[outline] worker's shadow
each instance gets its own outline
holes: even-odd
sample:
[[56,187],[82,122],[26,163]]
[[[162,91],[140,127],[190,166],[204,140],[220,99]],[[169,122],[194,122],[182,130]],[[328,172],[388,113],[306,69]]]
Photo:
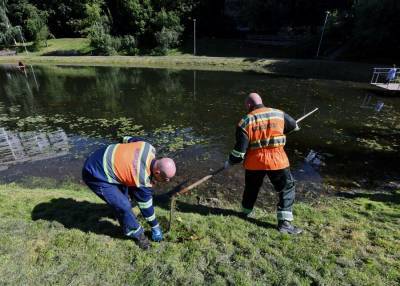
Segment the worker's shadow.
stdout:
[[[250,217],[244,217],[243,213],[230,209],[226,209],[196,204],[190,204],[186,202],[177,200],[176,203],[175,212],[190,213],[194,213],[199,214],[204,216],[209,215],[221,215],[226,217],[231,216],[241,218],[248,222],[264,228],[276,228],[276,225]],[[162,196],[155,196],[155,205],[156,205],[164,209],[169,210],[170,207],[169,200],[167,200]]]
[[72,229],[78,229],[84,232],[91,232],[99,234],[102,234],[117,238],[125,238],[122,233],[120,228],[111,209],[106,204],[100,203],[99,204],[86,201],[79,201],[69,198],[57,198],[45,203],[41,203],[35,206],[32,212],[31,216],[33,220],[45,220],[53,222],[54,221],[62,224],[65,228]]
[[[39,220],[44,220],[52,222],[57,222],[67,229],[78,229],[84,232],[92,232],[98,234],[107,235],[115,238],[126,239],[127,237],[123,235],[112,211],[106,204],[100,203],[94,203],[86,201],[79,201],[69,198],[57,198],[47,202],[36,205],[32,211],[31,217],[34,221]],[[187,213],[195,213],[203,215],[214,215],[233,216],[242,218],[249,222],[265,228],[275,228],[274,224],[252,218],[243,218],[242,213],[232,210],[212,207],[201,205],[194,205],[181,201],[177,201],[176,207],[176,211]],[[169,200],[160,200],[155,203],[160,207],[169,210]]]
[[336,194],[337,196],[346,198],[351,199],[362,198],[366,198],[372,201],[380,202],[388,204],[400,204],[400,192],[394,192],[396,191],[389,192],[389,191],[385,193],[380,192],[372,193],[352,193],[340,192]]

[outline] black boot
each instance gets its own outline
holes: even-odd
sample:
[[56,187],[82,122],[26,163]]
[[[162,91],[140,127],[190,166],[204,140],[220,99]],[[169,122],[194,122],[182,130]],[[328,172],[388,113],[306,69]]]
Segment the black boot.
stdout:
[[141,249],[146,250],[150,248],[150,242],[144,233],[143,231],[138,237],[134,239],[136,243]]
[[278,222],[278,228],[279,232],[284,233],[290,234],[297,235],[303,232],[303,230],[302,229],[297,227],[293,225],[292,225],[290,221],[283,220]]

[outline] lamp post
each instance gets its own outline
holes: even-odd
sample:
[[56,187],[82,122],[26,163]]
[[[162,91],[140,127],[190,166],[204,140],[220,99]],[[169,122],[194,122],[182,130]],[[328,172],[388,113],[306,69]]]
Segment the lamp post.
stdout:
[[320,48],[322,41],[322,40],[324,33],[325,28],[328,18],[328,17],[330,13],[329,11],[326,11],[326,15],[325,20],[322,31],[321,36],[318,47],[316,57],[320,56],[319,55]]
[[194,34],[193,39],[194,43],[193,44],[193,55],[196,56],[196,19],[193,19],[193,36]]

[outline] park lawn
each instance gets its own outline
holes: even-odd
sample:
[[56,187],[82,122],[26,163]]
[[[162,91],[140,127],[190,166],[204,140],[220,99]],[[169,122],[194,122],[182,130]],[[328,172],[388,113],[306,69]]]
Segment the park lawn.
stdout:
[[366,83],[370,82],[371,71],[375,65],[364,63],[345,62],[311,59],[281,58],[274,58],[272,53],[267,53],[263,58],[259,52],[234,53],[235,49],[226,44],[226,49],[220,49],[222,43],[204,39],[205,52],[197,56],[193,56],[190,48],[175,49],[170,51],[167,56],[151,56],[147,55],[135,56],[91,56],[91,50],[88,39],[80,38],[65,38],[48,40],[48,46],[37,52],[26,54],[21,50],[17,56],[0,56],[0,64],[15,64],[19,61],[29,64],[38,65],[42,64],[51,65],[107,66],[139,67],[152,68],[162,68],[192,70],[204,70],[217,71],[254,72],[264,74],[273,74],[281,76],[308,78],[322,78],[336,80],[348,80]]
[[[228,285],[400,285],[400,191],[384,193],[380,195],[365,193],[350,198],[336,197],[326,198],[312,204],[299,202],[295,208],[296,222],[305,228],[305,233],[297,237],[279,234],[274,228],[275,222],[274,214],[258,209],[254,218],[245,220],[237,216],[236,205],[225,205],[220,209],[190,204],[181,200],[177,205],[178,209],[172,230],[161,244],[153,243],[151,250],[143,252],[133,242],[122,237],[116,222],[104,204],[83,186],[67,185],[54,188],[49,184],[42,183],[38,188],[13,184],[0,186],[0,285],[202,285],[207,284]],[[156,208],[159,220],[165,228],[168,215],[168,203]]]
[[78,55],[84,55],[89,54],[93,50],[90,46],[89,40],[85,38],[61,38],[59,39],[51,39],[47,41],[47,46],[45,46],[38,51],[34,52],[30,52],[31,55],[39,56],[64,55],[69,56],[67,55],[75,53]]

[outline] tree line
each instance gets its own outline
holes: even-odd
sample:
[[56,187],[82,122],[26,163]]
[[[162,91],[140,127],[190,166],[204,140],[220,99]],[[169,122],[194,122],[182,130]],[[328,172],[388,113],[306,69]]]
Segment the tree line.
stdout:
[[249,33],[266,34],[275,34],[283,30],[289,31],[293,34],[308,33],[317,39],[325,19],[325,11],[331,11],[326,31],[330,46],[347,43],[355,50],[368,55],[376,55],[382,53],[387,56],[397,57],[400,46],[400,40],[397,36],[400,26],[400,2],[396,0],[178,0],[174,1],[170,0],[0,0],[0,46],[12,45],[14,39],[18,40],[23,36],[38,48],[49,38],[74,37],[88,37],[95,53],[108,55],[117,54],[133,55],[142,53],[153,54],[164,54],[170,49],[179,46],[183,41],[192,37],[193,19],[197,19],[199,36],[209,37],[230,38],[239,37],[241,31],[245,30]]

